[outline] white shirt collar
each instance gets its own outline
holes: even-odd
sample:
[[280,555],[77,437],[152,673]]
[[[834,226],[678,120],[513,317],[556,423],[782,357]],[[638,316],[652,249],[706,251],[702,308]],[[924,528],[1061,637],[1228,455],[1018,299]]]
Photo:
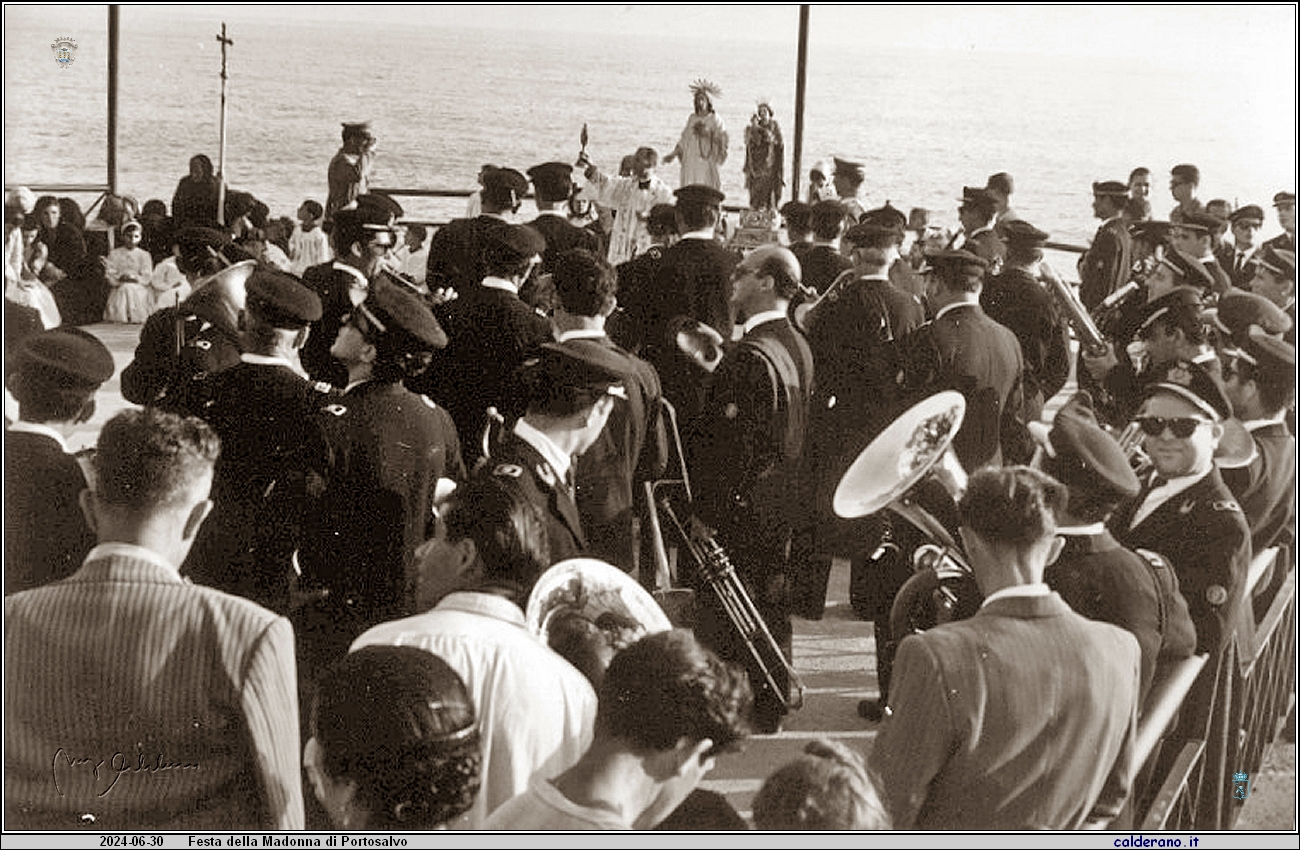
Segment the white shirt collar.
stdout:
[[752,330],[760,325],[773,321],[781,320],[787,318],[787,312],[780,310],[771,310],[761,312],[749,318],[743,325],[743,332],[748,333]]
[[563,453],[561,449],[545,434],[529,424],[522,418],[515,423],[514,433],[535,448],[552,467],[561,480],[566,479],[571,461],[569,456]]
[[486,276],[482,281],[482,286],[486,288],[507,291],[516,295],[518,294],[518,287],[512,282],[508,280],[493,276]]
[[1058,526],[1055,533],[1059,536],[1079,537],[1094,536],[1104,533],[1106,527],[1102,521],[1088,525],[1078,526]]
[[523,629],[528,629],[524,612],[519,606],[505,597],[495,594],[472,590],[463,590],[450,593],[435,605],[435,610],[456,610],[494,618],[517,626]]
[[365,275],[359,270],[351,266],[336,260],[333,264],[333,268],[343,271],[351,275],[361,284],[362,288],[368,288],[369,282]]
[[571,339],[601,339],[606,338],[607,334],[603,329],[589,328],[577,328],[575,329],[567,330],[557,335],[556,342],[561,343]]
[[937,320],[948,313],[956,309],[963,307],[974,307],[978,306],[978,302],[972,301],[958,301],[946,305],[938,310],[934,316],[934,320]]
[[1267,418],[1243,421],[1241,424],[1248,431],[1253,432],[1272,425],[1281,424],[1285,424],[1285,419],[1282,415],[1274,418]]
[[[1142,503],[1135,512],[1130,523],[1130,529],[1135,528],[1161,506],[1208,476],[1214,467],[1212,463],[1210,468],[1202,472],[1168,479],[1162,486],[1151,489]],[[1157,475],[1153,472],[1148,483]]]
[[44,424],[20,420],[9,426],[9,432],[36,434],[46,436],[56,441],[62,451],[68,454],[68,445],[63,435],[49,426]]
[[716,233],[714,228],[710,227],[699,230],[692,231],[682,235],[680,239],[701,239],[709,241],[716,241]]
[[295,369],[294,364],[286,358],[279,356],[267,355],[245,352],[240,355],[241,362],[257,365],[278,365],[287,367],[291,369]]
[[86,557],[84,563],[116,556],[138,560],[145,561],[166,570],[170,573],[178,574],[178,568],[170,563],[161,555],[149,549],[133,544],[122,542],[109,542],[96,545]]
[[986,597],[980,607],[984,608],[996,600],[1017,597],[1035,597],[1048,596],[1052,593],[1051,588],[1045,583],[1039,582],[1027,584],[1015,585],[998,590]]
[[994,228],[992,224],[978,228],[967,235],[968,239],[985,232],[991,232]]
[[1103,226],[1112,222],[1122,219],[1122,214],[1117,214],[1102,221]]

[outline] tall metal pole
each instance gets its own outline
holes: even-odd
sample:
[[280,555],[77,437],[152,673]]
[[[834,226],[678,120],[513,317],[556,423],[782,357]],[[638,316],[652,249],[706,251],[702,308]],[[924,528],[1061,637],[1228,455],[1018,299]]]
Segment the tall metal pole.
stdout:
[[120,7],[116,5],[108,5],[108,37],[107,128],[108,132],[107,147],[107,182],[109,195],[118,195],[117,152],[117,125],[119,26],[119,17]]
[[795,114],[795,131],[792,168],[792,200],[799,200],[803,139],[804,112],[806,81],[807,43],[809,12],[809,5],[801,5],[799,15],[799,30]]
[[226,25],[223,21],[221,34],[216,37],[221,44],[222,57],[221,74],[221,98],[219,160],[217,177],[219,181],[217,215],[217,221],[219,225],[225,226],[224,204],[226,188],[224,168],[226,141],[226,86],[228,77],[227,68],[227,48],[233,44],[233,40],[227,38]]

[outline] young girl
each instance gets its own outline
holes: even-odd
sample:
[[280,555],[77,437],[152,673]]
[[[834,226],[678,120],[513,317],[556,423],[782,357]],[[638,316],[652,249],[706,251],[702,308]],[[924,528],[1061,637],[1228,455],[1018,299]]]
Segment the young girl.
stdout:
[[[150,283],[152,294],[152,311],[176,305],[188,298],[191,293],[191,287],[185,274],[178,269],[176,256],[174,251],[155,265]],[[176,244],[173,238],[172,245]]]
[[320,220],[323,215],[323,209],[319,203],[309,199],[300,206],[297,215],[302,226],[291,235],[289,242],[289,253],[292,263],[290,270],[294,275],[301,275],[306,268],[330,261],[333,257],[328,237],[320,228]]
[[139,247],[143,233],[142,226],[134,219],[122,226],[121,235],[122,244],[111,251],[105,261],[106,276],[111,289],[104,315],[105,322],[142,324],[150,315],[153,302],[149,287],[153,268],[152,259],[148,252]]

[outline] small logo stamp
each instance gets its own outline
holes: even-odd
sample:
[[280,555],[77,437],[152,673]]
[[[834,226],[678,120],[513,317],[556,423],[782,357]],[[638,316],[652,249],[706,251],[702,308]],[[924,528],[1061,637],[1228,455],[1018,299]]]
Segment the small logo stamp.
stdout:
[[68,68],[74,63],[77,45],[74,39],[70,37],[58,37],[51,46],[55,56],[56,61],[61,68]]
[[1243,801],[1248,797],[1249,793],[1250,780],[1247,773],[1233,773],[1233,797],[1237,800]]

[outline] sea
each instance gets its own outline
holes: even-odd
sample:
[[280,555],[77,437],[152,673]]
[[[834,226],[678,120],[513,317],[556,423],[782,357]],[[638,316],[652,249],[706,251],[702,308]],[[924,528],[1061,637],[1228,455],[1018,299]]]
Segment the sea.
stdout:
[[[379,141],[373,187],[469,190],[482,163],[525,169],[546,160],[576,160],[582,127],[588,127],[590,159],[611,171],[639,145],[671,151],[691,110],[690,82],[707,77],[723,89],[715,105],[732,138],[722,177],[729,204],[745,205],[743,132],[760,97],[769,98],[785,138],[787,183],[791,183],[798,23],[792,12],[788,38],[760,42],[699,37],[439,28],[391,21],[322,22],[304,5],[284,20],[233,21],[229,27],[225,172],[230,186],[258,195],[276,215],[293,215],[303,199],[325,200],[327,163],[338,148],[341,121],[369,120]],[[1165,218],[1173,205],[1165,184],[1170,166],[1197,163],[1203,174],[1201,196],[1269,207],[1275,191],[1296,189],[1296,80],[1260,78],[1252,69],[1207,58],[1200,72],[1148,61],[1134,35],[1132,57],[1120,59],[988,51],[867,48],[817,38],[828,18],[814,6],[808,59],[801,189],[812,164],[839,155],[865,162],[867,203],[929,208],[936,223],[954,226],[962,186],[983,185],[989,174],[1006,171],[1015,177],[1015,210],[1060,241],[1084,244],[1096,229],[1090,206],[1093,180],[1124,180],[1136,165],[1152,169],[1154,217]],[[107,12],[8,5],[4,22],[4,174],[6,184],[105,183]],[[168,202],[194,153],[218,160],[221,57],[218,14],[168,17],[163,7],[124,6],[121,13],[118,179],[123,194]],[[403,199],[409,218],[444,219],[462,214],[464,200]],[[75,61],[61,68],[50,46],[61,36],[76,39]],[[660,170],[674,187],[680,177],[675,163]],[[1277,230],[1270,209],[1266,236]]]

